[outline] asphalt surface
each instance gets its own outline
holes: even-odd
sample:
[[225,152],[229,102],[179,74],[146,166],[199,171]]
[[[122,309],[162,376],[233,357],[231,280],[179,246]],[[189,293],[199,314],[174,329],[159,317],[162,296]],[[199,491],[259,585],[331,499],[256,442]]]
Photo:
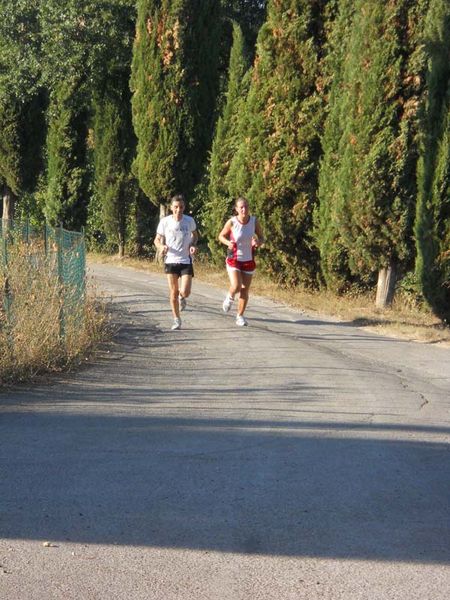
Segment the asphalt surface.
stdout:
[[318,319],[260,298],[251,297],[247,313],[250,327],[236,328],[233,316],[221,313],[223,291],[195,280],[181,330],[172,332],[165,277],[97,264],[90,269],[100,287],[113,297],[119,328],[114,344],[79,372],[58,378],[50,385],[40,384],[0,394],[0,600],[84,599],[151,600],[317,600],[448,600],[450,593],[450,349],[378,336],[344,323]]

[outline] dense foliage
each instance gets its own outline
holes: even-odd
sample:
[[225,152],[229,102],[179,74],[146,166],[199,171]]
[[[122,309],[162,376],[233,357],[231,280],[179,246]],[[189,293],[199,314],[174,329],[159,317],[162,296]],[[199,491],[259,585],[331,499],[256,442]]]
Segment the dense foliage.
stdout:
[[[343,21],[339,19],[337,25],[347,44],[343,50],[342,41],[335,40],[334,56],[336,77],[330,94],[329,115],[325,131],[323,169],[321,176],[321,205],[318,230],[325,280],[336,288],[348,281],[348,274],[363,283],[370,282],[379,269],[391,264],[411,265],[411,225],[416,193],[415,174],[417,159],[417,123],[418,107],[424,91],[422,83],[424,66],[423,54],[421,50],[422,26],[429,1],[413,2],[407,0],[390,3],[385,6],[365,0],[353,3],[341,3]],[[327,222],[331,215],[332,228]]]
[[0,0],[0,188],[3,198],[3,218],[12,218],[14,214],[14,206],[17,195],[25,192],[35,182],[40,165],[39,160],[39,150],[35,146],[35,140],[40,140],[39,124],[36,120],[40,113],[36,109],[41,99],[39,92],[39,51],[40,43],[37,7],[23,0],[12,3],[7,0]]
[[124,255],[126,242],[131,240],[133,234],[130,227],[132,208],[136,203],[136,184],[131,173],[131,168],[136,142],[131,121],[131,93],[129,87],[129,68],[132,56],[132,42],[134,34],[134,11],[130,11],[131,2],[109,6],[104,12],[104,21],[108,23],[109,40],[120,40],[119,44],[105,43],[96,50],[94,75],[95,81],[92,97],[92,137],[91,141],[93,158],[93,192],[88,209],[89,238],[94,240],[108,250],[117,247],[120,257]]
[[248,89],[248,81],[245,77],[250,65],[241,28],[235,21],[233,25],[233,42],[230,54],[228,79],[225,106],[222,113],[218,120],[210,157],[209,164],[207,197],[204,203],[202,214],[203,231],[206,236],[214,260],[218,262],[223,259],[223,246],[217,240],[217,233],[222,227],[227,218],[231,215],[233,200],[229,190],[228,175],[233,158],[238,150],[240,139],[240,117],[244,111],[246,93]]
[[235,164],[230,167],[232,178],[230,189],[236,193],[247,195],[268,234],[265,254],[262,258],[269,273],[286,282],[310,284],[314,282],[317,265],[316,251],[311,242],[311,221],[317,194],[318,163],[321,151],[319,138],[323,117],[322,99],[316,84],[319,76],[320,53],[323,42],[323,23],[325,2],[311,2],[299,0],[279,0],[269,3],[267,19],[258,36],[256,57],[249,90],[242,116],[242,135],[239,148],[235,156]]
[[430,0],[430,8],[425,27],[425,45],[428,64],[427,75],[427,94],[421,115],[420,158],[418,168],[418,193],[416,205],[415,234],[417,252],[416,257],[416,272],[419,288],[431,306],[444,318],[450,321],[450,60],[450,22],[448,4],[443,0]]
[[267,244],[260,254],[259,265],[282,285],[324,286],[340,293],[353,289],[373,290],[379,271],[395,267],[402,288],[447,320],[450,316],[450,200],[449,196],[450,6],[445,0],[395,0],[385,3],[368,0],[65,0],[42,0],[36,2],[0,0],[0,186],[4,217],[11,216],[15,203],[18,214],[78,228],[87,225],[89,240],[111,250],[143,252],[153,239],[158,205],[164,206],[173,192],[184,192],[201,227],[205,246],[216,261],[224,257],[216,238],[237,196],[246,195],[265,229]]
[[163,1],[149,0],[139,0],[133,58],[131,83],[133,92],[133,121],[138,141],[134,169],[141,188],[152,202],[157,205],[166,202],[168,197],[181,191],[190,196],[201,177],[212,134],[219,77],[218,69],[219,47],[217,40],[220,35],[220,3],[216,0]]

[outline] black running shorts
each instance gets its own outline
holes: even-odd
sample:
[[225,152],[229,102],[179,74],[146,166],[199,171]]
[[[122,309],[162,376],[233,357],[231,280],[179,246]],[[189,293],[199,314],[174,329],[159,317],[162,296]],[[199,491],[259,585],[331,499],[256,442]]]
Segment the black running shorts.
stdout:
[[194,276],[194,272],[192,262],[191,264],[175,263],[165,263],[164,270],[166,274],[171,274],[176,275],[179,277],[186,275]]

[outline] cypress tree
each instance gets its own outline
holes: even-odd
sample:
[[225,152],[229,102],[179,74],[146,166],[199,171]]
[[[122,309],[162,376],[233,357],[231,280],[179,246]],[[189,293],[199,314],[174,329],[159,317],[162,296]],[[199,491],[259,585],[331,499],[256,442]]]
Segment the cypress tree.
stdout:
[[227,177],[231,162],[239,146],[239,118],[243,109],[247,90],[244,81],[244,76],[250,66],[246,51],[244,39],[241,27],[235,22],[233,26],[233,44],[230,52],[228,82],[225,106],[222,114],[218,120],[210,158],[209,171],[208,197],[203,210],[203,226],[213,258],[218,261],[223,258],[223,248],[217,241],[217,235],[222,227],[227,216],[231,211],[233,200],[227,187]]
[[229,187],[235,194],[247,195],[267,234],[266,252],[261,257],[268,272],[284,283],[296,283],[301,280],[305,285],[314,284],[317,265],[317,255],[311,240],[312,215],[317,193],[317,166],[321,151],[319,136],[322,125],[323,109],[321,97],[316,85],[318,80],[320,56],[322,50],[325,1],[313,3],[304,0],[274,0],[269,2],[267,19],[258,35],[256,56],[243,121],[242,141],[229,172],[234,184]]
[[264,21],[266,14],[267,0],[221,0],[223,8],[224,14],[234,22],[239,25],[243,33],[244,38],[248,47],[253,50],[256,40],[258,32]]
[[49,94],[47,149],[47,185],[45,214],[53,224],[62,220],[68,227],[77,228],[86,222],[89,186],[91,182],[91,166],[88,160],[87,144],[92,90],[98,80],[99,57],[104,57],[113,42],[120,52],[123,45],[129,43],[114,15],[121,14],[124,18],[131,8],[131,0],[113,0],[108,3],[99,3],[95,0],[47,0],[39,5],[43,52],[43,78]]
[[124,255],[130,185],[129,155],[130,151],[130,132],[126,103],[120,88],[107,86],[103,93],[96,92],[94,103],[94,166],[95,170],[94,189],[101,205],[101,220],[108,242],[118,247],[119,257]]
[[38,103],[35,98],[39,96],[39,30],[36,7],[31,5],[25,0],[18,0],[13,3],[7,0],[0,0],[0,186],[3,203],[3,219],[13,219],[16,198],[24,189],[32,187],[36,180],[36,171],[40,166],[37,158],[41,153],[35,142],[41,141],[39,115],[35,109]]
[[0,172],[0,187],[2,187],[3,207],[3,219],[12,219],[16,215],[29,217],[29,208],[24,205],[24,193],[32,194],[35,190],[39,176],[43,168],[43,160],[42,153],[45,135],[44,116],[45,101],[42,94],[37,93],[32,97],[21,101],[12,98],[6,99],[0,103]]
[[57,83],[55,88],[51,91],[48,115],[47,158],[47,185],[45,214],[50,223],[55,225],[61,222],[68,228],[77,229],[85,223],[86,219],[88,181],[87,162],[87,121],[88,117],[85,99],[79,93],[80,80],[76,77]]
[[415,270],[421,292],[432,309],[445,320],[450,321],[450,65],[449,61],[450,45],[450,14],[448,3],[443,0],[431,0],[425,31],[425,50],[427,61],[426,83],[428,91],[421,114],[421,133],[420,156],[418,164],[418,193],[414,228],[417,252]]
[[21,180],[21,163],[19,133],[19,117],[17,105],[2,103],[0,106],[0,131],[2,132],[0,138],[0,184],[2,188],[3,210],[3,219],[12,219],[14,215],[14,205],[16,196],[19,191]]
[[94,194],[89,205],[89,232],[92,239],[100,235],[105,239],[109,248],[117,248],[121,258],[124,254],[128,225],[127,219],[131,210],[132,202],[137,200],[131,172],[131,162],[135,144],[131,121],[131,100],[129,84],[132,44],[135,22],[133,8],[134,3],[129,0],[122,0],[104,7],[103,20],[107,25],[103,39],[104,43],[100,45],[96,53],[93,71],[94,76],[93,109],[93,149],[94,177],[93,186]]
[[222,26],[220,43],[219,68],[219,92],[216,107],[217,114],[222,114],[226,97],[229,78],[229,66],[231,49],[234,42],[234,29],[235,25],[239,26],[244,40],[245,52],[250,62],[254,60],[255,45],[258,32],[265,19],[266,11],[266,0],[220,0],[222,11]]
[[40,14],[43,44],[43,76],[49,95],[47,146],[47,189],[45,195],[45,214],[50,223],[56,224],[62,221],[68,228],[78,228],[85,223],[88,200],[89,172],[87,162],[87,144],[89,101],[89,84],[92,74],[92,61],[95,55],[99,24],[97,3],[92,0],[67,0],[62,4],[57,0],[46,0],[40,7]]
[[220,36],[220,0],[138,0],[136,34],[133,53],[131,85],[133,93],[132,106],[134,128],[137,138],[137,153],[133,168],[142,189],[149,199],[156,205],[163,203],[176,191],[181,191],[189,196],[201,179],[207,152],[210,146],[215,116],[215,104],[218,86],[218,61],[220,46],[216,41]]
[[332,7],[336,12],[335,18],[330,17],[330,31],[327,42],[326,53],[322,64],[326,110],[326,119],[321,143],[323,154],[320,164],[318,197],[319,201],[314,214],[314,234],[315,242],[320,252],[320,267],[326,286],[336,292],[343,291],[352,278],[349,270],[347,253],[340,236],[336,214],[336,200],[337,184],[336,175],[339,169],[340,161],[339,145],[343,134],[343,125],[345,121],[341,99],[344,92],[343,85],[343,74],[348,54],[348,43],[354,16],[354,0],[341,0]]
[[355,14],[343,76],[340,113],[345,119],[337,152],[340,156],[333,199],[335,207],[333,215],[347,254],[350,271],[363,283],[370,284],[378,270],[394,269],[400,264],[406,266],[411,259],[411,220],[416,189],[413,175],[417,159],[415,136],[417,129],[417,107],[422,88],[420,75],[423,67],[417,52],[424,13],[427,3],[402,0],[384,5],[364,0],[359,0],[355,5]]

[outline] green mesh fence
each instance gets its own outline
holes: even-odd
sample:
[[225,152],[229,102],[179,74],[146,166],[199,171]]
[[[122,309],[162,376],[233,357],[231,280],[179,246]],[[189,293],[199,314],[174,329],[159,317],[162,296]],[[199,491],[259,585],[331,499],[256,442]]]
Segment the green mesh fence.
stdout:
[[4,313],[7,321],[11,320],[14,309],[14,300],[11,296],[8,283],[8,266],[10,254],[15,244],[26,244],[29,249],[27,256],[37,273],[44,263],[54,274],[61,285],[60,331],[64,337],[64,323],[68,315],[81,318],[84,303],[86,274],[86,254],[84,233],[68,231],[61,227],[53,228],[47,225],[41,228],[33,227],[27,222],[19,222],[9,221],[2,219],[0,230],[0,272],[2,276],[2,287],[1,294]]

